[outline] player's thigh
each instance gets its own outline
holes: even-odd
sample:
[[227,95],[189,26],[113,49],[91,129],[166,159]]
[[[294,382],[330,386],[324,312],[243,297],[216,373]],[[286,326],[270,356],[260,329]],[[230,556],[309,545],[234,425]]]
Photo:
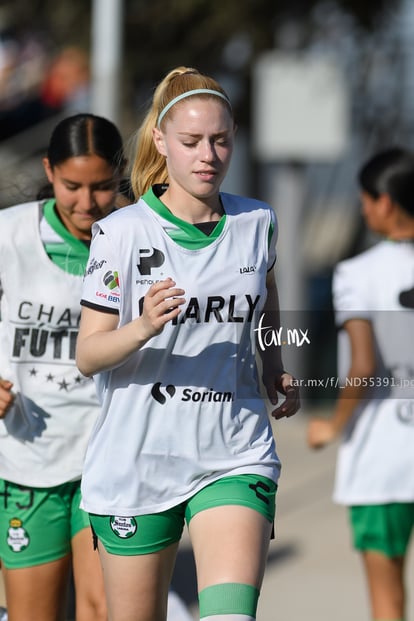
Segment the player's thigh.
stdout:
[[16,568],[12,569],[2,568],[6,590],[8,614],[9,621],[21,621],[26,618],[32,621],[55,621],[65,619],[68,579],[71,557],[67,556],[58,560],[25,568]]
[[0,512],[0,556],[2,560],[8,606],[11,619],[56,620],[58,612],[63,610],[66,595],[70,565],[70,538],[68,498],[70,494],[70,484],[49,488],[29,488],[1,480],[0,485],[3,503]]
[[92,538],[92,531],[90,525],[78,531],[72,539],[72,563],[76,605],[77,621],[103,621],[107,619],[107,611],[103,577],[102,568],[98,551],[94,549]]
[[193,548],[197,570],[198,586],[199,590],[211,585],[222,582],[233,582],[252,585],[260,589],[264,572],[272,529],[272,523],[257,511],[248,507],[233,505],[225,505],[204,510],[196,514],[189,523],[189,532]]
[[404,565],[404,557],[389,557],[381,552],[371,551],[362,551],[362,556],[366,573],[369,589],[372,612],[375,619],[403,619],[405,610]]
[[184,507],[179,505],[161,513],[127,517],[90,515],[102,563],[109,615],[112,620],[135,618],[145,621],[156,621],[164,619],[166,613],[168,589],[171,579],[177,549],[184,525]]
[[109,616],[112,621],[117,621],[123,619],[140,619],[140,621],[163,621],[166,617],[168,590],[171,579],[178,546],[177,542],[157,552],[130,556],[121,556],[107,552],[104,546],[99,543],[99,552],[102,563]]
[[275,514],[275,498],[277,486],[274,482],[264,477],[253,475],[227,476],[207,486],[187,502],[186,517],[193,546],[197,569],[199,590],[207,586],[221,582],[239,582],[260,588],[263,577]]

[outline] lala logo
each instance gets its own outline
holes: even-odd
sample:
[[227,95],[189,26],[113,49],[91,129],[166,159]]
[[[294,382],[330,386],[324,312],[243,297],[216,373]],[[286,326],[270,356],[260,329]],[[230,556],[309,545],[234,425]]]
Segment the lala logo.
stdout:
[[239,270],[240,274],[250,274],[255,272],[256,270],[256,265],[250,265],[252,266],[248,266],[240,267]]

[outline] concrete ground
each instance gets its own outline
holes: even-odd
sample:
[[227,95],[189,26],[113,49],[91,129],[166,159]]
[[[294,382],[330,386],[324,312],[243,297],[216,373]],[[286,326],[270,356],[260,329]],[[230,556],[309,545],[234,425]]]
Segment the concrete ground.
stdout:
[[[257,614],[258,621],[347,621],[369,621],[370,616],[363,572],[359,556],[351,547],[346,508],[334,504],[331,500],[337,445],[333,445],[321,451],[313,452],[306,445],[306,428],[309,414],[303,411],[292,418],[278,421],[273,424],[278,450],[283,466],[277,497],[276,538],[271,544],[268,563]],[[185,538],[181,547],[174,583],[178,592],[188,603],[194,619],[198,619],[191,556]],[[414,555],[411,549],[407,567],[407,584],[412,593],[406,620],[414,620]]]

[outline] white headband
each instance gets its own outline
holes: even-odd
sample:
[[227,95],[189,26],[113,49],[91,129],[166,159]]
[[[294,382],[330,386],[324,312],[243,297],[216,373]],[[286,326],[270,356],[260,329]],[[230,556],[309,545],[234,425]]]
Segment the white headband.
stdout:
[[200,88],[185,92],[171,100],[164,108],[161,112],[158,118],[157,125],[159,127],[164,117],[171,108],[177,103],[183,99],[194,95],[203,94],[210,94],[219,97],[225,101],[231,109],[231,104],[228,98],[224,94],[219,91],[211,89],[204,88]]

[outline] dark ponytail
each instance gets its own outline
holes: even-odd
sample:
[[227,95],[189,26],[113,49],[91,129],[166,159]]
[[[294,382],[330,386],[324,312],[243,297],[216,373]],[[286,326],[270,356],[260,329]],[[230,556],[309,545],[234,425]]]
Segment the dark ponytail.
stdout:
[[[106,118],[87,113],[83,113],[65,118],[54,128],[48,145],[47,154],[51,168],[62,163],[71,158],[88,155],[97,155],[103,159],[116,171],[124,168],[126,161],[124,156],[122,138],[116,126]],[[37,199],[41,200],[53,197],[53,188],[51,184],[47,184],[38,191]]]
[[359,184],[361,189],[375,199],[379,198],[380,194],[388,194],[392,200],[413,217],[414,215],[414,153],[406,149],[398,147],[394,147],[380,152],[375,155],[364,164],[359,173],[358,178]]

